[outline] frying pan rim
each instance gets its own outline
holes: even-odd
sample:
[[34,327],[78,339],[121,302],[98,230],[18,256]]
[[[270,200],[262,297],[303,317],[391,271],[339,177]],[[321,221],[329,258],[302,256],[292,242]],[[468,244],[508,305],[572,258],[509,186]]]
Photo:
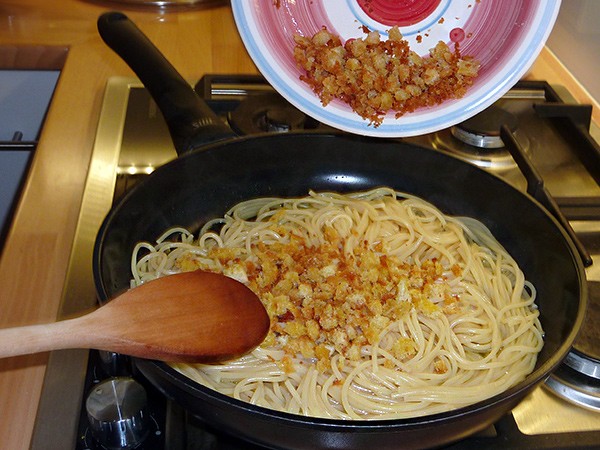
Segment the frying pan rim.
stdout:
[[[540,383],[560,364],[571,348],[584,320],[587,301],[587,287],[584,267],[579,254],[571,239],[555,217],[533,197],[509,184],[495,174],[468,163],[453,155],[404,141],[399,138],[398,143],[418,148],[425,152],[435,153],[437,158],[450,158],[487,177],[501,183],[515,194],[523,197],[533,205],[550,220],[561,235],[568,248],[576,272],[579,289],[579,305],[576,317],[569,333],[554,353],[523,380],[511,388],[481,401],[444,412],[411,418],[400,419],[346,420],[306,416],[274,410],[235,399],[205,386],[180,373],[166,363],[159,361],[144,360],[133,358],[142,364],[151,364],[175,381],[178,386],[184,385],[186,390],[199,391],[219,402],[225,402],[271,419],[283,420],[305,425],[341,428],[346,428],[371,430],[375,428],[416,428],[437,423],[442,423],[491,408],[495,404],[504,403],[527,393]],[[264,133],[258,135],[239,137],[211,143],[193,149],[161,167],[131,189],[107,214],[98,232],[93,254],[93,266],[94,280],[99,297],[104,301],[109,297],[99,275],[102,256],[100,250],[103,246],[106,233],[118,212],[136,192],[173,164],[184,164],[186,159],[195,157],[198,153],[226,151],[230,145],[237,145],[250,140],[257,141],[261,139],[272,140],[282,138],[279,134]],[[382,141],[377,139],[334,132],[309,132],[299,131],[286,133],[287,137],[291,138],[296,135],[312,138],[338,138],[370,142]]]

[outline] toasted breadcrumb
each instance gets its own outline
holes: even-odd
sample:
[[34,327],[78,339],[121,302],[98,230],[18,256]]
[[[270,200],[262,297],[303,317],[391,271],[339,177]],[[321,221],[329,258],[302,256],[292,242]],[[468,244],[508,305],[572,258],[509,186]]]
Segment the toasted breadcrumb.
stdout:
[[[271,346],[278,342],[290,358],[298,355],[315,361],[320,372],[331,368],[331,356],[335,351],[350,360],[360,360],[365,346],[377,344],[387,326],[415,310],[420,314],[429,315],[457,311],[459,298],[452,295],[441,264],[435,259],[423,261],[420,265],[406,263],[393,256],[386,255],[381,248],[372,249],[365,244],[358,247],[348,256],[344,251],[345,241],[334,228],[328,227],[325,232],[326,242],[318,246],[308,246],[288,233],[283,235],[280,241],[268,245],[261,242],[256,244],[251,258],[236,253],[237,249],[213,248],[207,257],[219,259],[225,273],[229,271],[246,280],[248,285],[262,300],[271,319],[271,330],[263,345]],[[410,338],[402,338],[391,344],[389,352],[401,361],[416,354],[416,344]],[[186,270],[203,268],[202,263],[191,256],[185,256],[178,261],[179,268]],[[284,371],[291,370],[288,357],[281,362]],[[457,266],[449,269],[456,274],[461,272]]]
[[471,57],[461,55],[457,43],[453,52],[446,43],[439,41],[425,58],[410,50],[408,42],[403,38],[397,26],[389,30],[389,40],[381,41],[378,31],[369,31],[365,38],[352,39],[342,43],[340,37],[330,33],[325,27],[311,37],[295,35],[294,59],[304,72],[299,78],[307,83],[320,98],[324,106],[337,98],[350,105],[353,110],[375,127],[379,126],[387,113],[393,110],[396,118],[420,108],[439,104],[449,99],[462,97],[477,75],[480,64]]

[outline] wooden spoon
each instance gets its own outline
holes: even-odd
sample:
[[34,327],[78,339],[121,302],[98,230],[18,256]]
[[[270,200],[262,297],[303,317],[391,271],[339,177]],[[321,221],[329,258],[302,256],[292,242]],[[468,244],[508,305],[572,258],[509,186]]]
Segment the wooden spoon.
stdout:
[[250,351],[262,342],[269,330],[269,318],[265,309],[255,294],[243,284],[225,276],[201,271],[193,271],[164,277],[148,282],[121,295],[91,313],[75,318],[48,324],[0,329],[0,357],[6,357],[67,348],[93,348],[121,353],[144,358],[176,362],[216,362],[234,358]]

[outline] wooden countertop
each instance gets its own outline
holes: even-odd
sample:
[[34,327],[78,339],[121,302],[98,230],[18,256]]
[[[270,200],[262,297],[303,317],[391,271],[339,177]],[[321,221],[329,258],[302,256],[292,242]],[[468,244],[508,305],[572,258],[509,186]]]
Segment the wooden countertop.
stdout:
[[[255,73],[256,69],[241,43],[228,6],[172,12],[128,8],[74,0],[4,0],[0,6],[0,68],[27,67],[50,68],[63,65],[58,85],[46,119],[27,183],[0,261],[0,327],[5,327],[52,321],[56,319],[96,129],[105,83],[109,77],[118,75],[133,76],[129,68],[100,39],[96,30],[96,19],[102,12],[118,8],[127,13],[186,78],[195,79],[206,73]],[[29,446],[48,354],[42,354],[0,360],[0,396],[2,449],[25,449]],[[588,95],[548,51],[544,50],[527,78],[543,79],[566,86],[577,100],[590,102]],[[594,119],[598,122],[598,109],[595,103]]]

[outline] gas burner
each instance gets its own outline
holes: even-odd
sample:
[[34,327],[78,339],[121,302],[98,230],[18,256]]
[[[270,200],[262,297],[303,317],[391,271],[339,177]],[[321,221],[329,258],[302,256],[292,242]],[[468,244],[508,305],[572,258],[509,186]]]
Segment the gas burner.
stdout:
[[556,394],[569,402],[584,408],[595,411],[600,412],[600,379],[587,376],[571,368],[567,364],[562,364],[546,381],[545,386],[550,389]]
[[567,356],[559,369],[552,374],[546,382],[546,386],[563,398],[573,403],[600,412],[600,287],[600,282],[588,282],[589,289],[588,304],[585,318],[579,335],[574,344],[573,349]]
[[228,120],[230,125],[235,132],[242,135],[247,135],[266,132],[284,132],[318,128],[319,123],[307,116],[302,112],[291,105],[284,99],[276,93],[263,93],[248,96],[248,98],[241,102],[239,106],[229,114]]
[[525,136],[521,136],[517,126],[518,121],[515,115],[496,105],[492,106],[468,120],[452,127],[448,130],[443,130],[436,133],[430,138],[430,145],[437,149],[452,153],[464,160],[483,168],[501,170],[513,168],[516,164],[500,137],[500,128],[505,124],[513,133],[526,153],[529,153],[529,142]]
[[504,144],[500,136],[500,130],[502,125],[506,125],[513,134],[517,128],[517,117],[496,105],[493,105],[482,112],[463,122],[451,128],[452,135],[460,141],[468,145],[484,149],[492,149],[503,148]]

